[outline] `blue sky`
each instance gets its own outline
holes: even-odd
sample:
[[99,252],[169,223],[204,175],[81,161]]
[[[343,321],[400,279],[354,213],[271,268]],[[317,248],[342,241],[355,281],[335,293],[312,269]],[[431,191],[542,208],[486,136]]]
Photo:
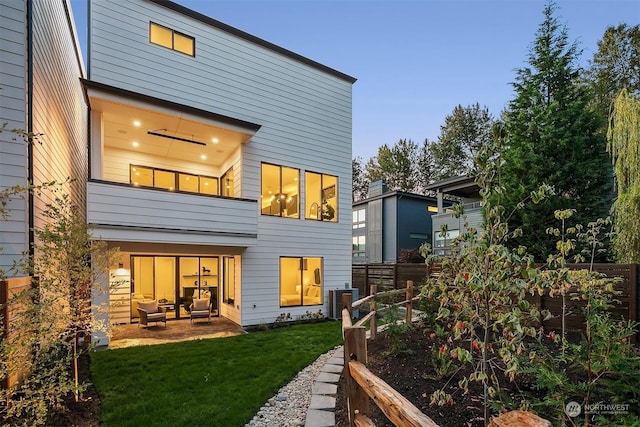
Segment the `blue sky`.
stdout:
[[[357,78],[353,88],[353,157],[359,156],[366,162],[384,144],[392,145],[405,137],[421,144],[425,138],[436,140],[445,118],[459,104],[466,106],[477,102],[497,117],[513,96],[512,84],[516,69],[525,66],[529,49],[543,16],[544,0],[224,0],[176,0],[180,4]],[[583,52],[580,65],[587,66],[607,26],[623,23],[640,25],[640,0],[558,0],[556,15],[567,28],[570,41],[577,41]],[[86,46],[86,0],[71,0],[82,47]]]

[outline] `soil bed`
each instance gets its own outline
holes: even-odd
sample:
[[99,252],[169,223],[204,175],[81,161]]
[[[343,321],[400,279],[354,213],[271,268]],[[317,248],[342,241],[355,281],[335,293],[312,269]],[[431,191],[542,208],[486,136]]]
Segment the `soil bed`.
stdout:
[[[436,379],[432,360],[432,347],[437,349],[447,344],[446,337],[431,337],[418,327],[410,330],[400,338],[406,345],[407,352],[397,355],[386,355],[393,341],[380,333],[375,341],[367,341],[368,369],[389,384],[441,427],[484,427],[482,389],[481,383],[469,382],[469,394],[464,395],[458,386],[458,381],[472,372],[470,363],[452,376]],[[344,376],[338,385],[336,400],[336,427],[345,427],[349,425],[346,404]],[[500,371],[496,372],[502,391],[518,402],[519,390],[531,390],[526,384],[511,382]],[[370,417],[378,427],[393,425],[371,399],[369,405]],[[453,403],[444,406],[430,405],[432,392],[443,389],[452,395]],[[497,416],[503,410],[498,405],[489,409],[489,417]]]
[[[53,427],[98,427],[100,415],[100,401],[98,393],[93,385],[89,385],[83,394],[82,399],[77,403],[72,395],[65,398],[64,406],[52,414],[51,418],[47,425]],[[80,380],[85,383],[91,381],[90,367],[90,359],[89,355],[85,354],[78,359]]]

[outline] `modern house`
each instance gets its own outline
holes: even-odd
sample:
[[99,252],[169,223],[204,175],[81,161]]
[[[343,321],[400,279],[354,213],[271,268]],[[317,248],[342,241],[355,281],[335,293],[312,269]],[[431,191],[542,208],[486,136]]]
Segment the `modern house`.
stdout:
[[353,203],[352,246],[352,260],[354,264],[385,263],[395,263],[400,261],[402,249],[418,249],[423,243],[432,243],[432,217],[437,211],[437,198],[412,193],[397,191],[388,191],[384,181],[378,181],[370,184],[367,198]]
[[[294,317],[311,311],[327,313],[329,290],[350,286],[349,238],[351,227],[351,167],[352,77],[170,1],[156,0],[109,2],[90,0],[88,22],[88,74],[83,75],[80,59],[67,85],[81,95],[71,100],[60,99],[61,120],[77,116],[78,145],[59,156],[61,163],[77,165],[81,173],[67,172],[84,184],[77,199],[86,203],[86,215],[95,237],[118,249],[118,262],[109,273],[111,285],[117,289],[110,297],[112,323],[137,322],[137,302],[154,298],[168,309],[168,318],[188,318],[187,308],[193,297],[210,297],[216,313],[242,326],[273,322],[283,311]],[[45,4],[70,26],[73,21],[67,3]],[[47,42],[75,47],[73,31],[66,27],[59,39]],[[34,21],[26,31],[51,35],[61,33]],[[26,109],[42,108],[37,98]],[[51,144],[66,146],[62,137]],[[29,153],[25,153],[22,166],[29,163]],[[52,56],[60,53],[60,49],[49,49]],[[23,2],[34,9],[31,1]]]
[[[435,255],[445,255],[449,253],[451,240],[458,236],[460,232],[465,230],[465,224],[471,227],[479,228],[482,224],[483,219],[481,207],[481,199],[478,186],[473,177],[463,176],[445,179],[427,186],[426,190],[435,191],[437,200],[437,213],[432,216],[433,243],[432,247]],[[458,217],[454,214],[451,201],[446,201],[446,196],[452,196],[460,201],[464,206],[464,214]],[[447,232],[442,232],[444,226]]]

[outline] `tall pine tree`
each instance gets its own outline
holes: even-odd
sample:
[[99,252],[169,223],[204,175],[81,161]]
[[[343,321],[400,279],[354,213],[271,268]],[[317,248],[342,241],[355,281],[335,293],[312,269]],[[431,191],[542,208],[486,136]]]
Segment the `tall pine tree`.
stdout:
[[[544,20],[539,26],[534,44],[530,48],[527,67],[519,69],[514,83],[515,97],[510,103],[506,116],[507,139],[503,159],[502,181],[505,188],[504,202],[505,212],[511,229],[522,228],[523,236],[511,243],[526,246],[538,261],[545,261],[548,255],[555,252],[556,237],[546,235],[546,228],[557,225],[553,213],[556,209],[576,209],[575,222],[584,224],[607,215],[612,199],[612,170],[606,150],[606,138],[603,132],[602,117],[588,107],[592,97],[585,86],[579,83],[579,70],[575,64],[580,53],[575,43],[569,43],[566,27],[560,25],[554,14],[555,6],[551,1],[544,8]],[[543,183],[553,186],[557,194],[540,205],[527,205],[525,209],[516,210],[517,204]]]

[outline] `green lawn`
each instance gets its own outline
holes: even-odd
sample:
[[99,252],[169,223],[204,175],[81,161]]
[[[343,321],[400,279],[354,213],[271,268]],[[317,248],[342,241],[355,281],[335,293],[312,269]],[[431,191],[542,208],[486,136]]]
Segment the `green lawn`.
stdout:
[[169,344],[135,347],[95,352],[91,356],[91,369],[93,380],[101,399],[101,426],[208,426],[231,427],[242,426],[254,416],[262,405],[303,368],[311,363],[321,354],[341,344],[341,323],[336,321],[290,326],[233,337],[190,341]]

